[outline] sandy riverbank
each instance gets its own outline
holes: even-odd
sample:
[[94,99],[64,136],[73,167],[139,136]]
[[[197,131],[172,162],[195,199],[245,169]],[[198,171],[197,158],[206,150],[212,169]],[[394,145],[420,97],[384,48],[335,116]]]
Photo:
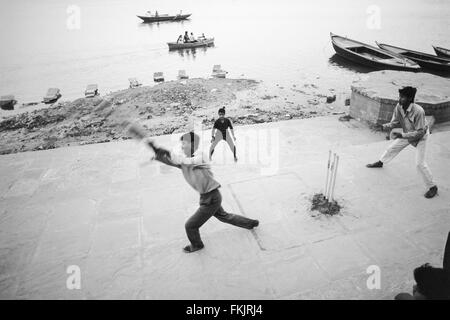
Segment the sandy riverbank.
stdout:
[[[307,118],[332,114],[340,114],[349,110],[344,105],[346,92],[336,92],[331,88],[320,88],[313,83],[299,83],[287,88],[275,84],[269,86],[262,82],[246,79],[190,79],[188,80],[167,82],[156,85],[124,90],[111,93],[104,97],[82,98],[69,102],[60,102],[50,107],[21,112],[16,111],[9,113],[2,110],[0,126],[0,154],[6,154],[26,151],[50,149],[65,146],[105,142],[121,139],[129,139],[128,135],[120,125],[125,120],[139,120],[149,132],[150,136],[180,132],[191,129],[194,123],[202,123],[205,129],[210,128],[217,116],[217,109],[222,106],[226,106],[228,116],[237,126],[247,124],[280,121],[298,118]],[[326,101],[334,96],[338,98],[334,102]]]

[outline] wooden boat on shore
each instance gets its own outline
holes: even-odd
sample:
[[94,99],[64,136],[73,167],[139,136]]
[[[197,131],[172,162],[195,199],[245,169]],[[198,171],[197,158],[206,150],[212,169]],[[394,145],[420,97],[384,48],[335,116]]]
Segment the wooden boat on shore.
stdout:
[[405,57],[415,62],[420,65],[424,69],[430,69],[443,72],[450,72],[450,59],[443,58],[439,57],[429,54],[411,50],[386,44],[376,42],[379,47],[387,52],[391,52]]
[[98,89],[98,85],[96,84],[91,84],[89,85],[88,85],[85,91],[85,96],[86,98],[95,97],[97,95],[99,95]]
[[14,105],[18,102],[14,99],[16,98],[12,95],[6,95],[0,97],[0,108],[4,110],[14,110]]
[[450,49],[448,49],[441,47],[433,46],[433,48],[435,52],[437,55],[438,56],[446,58],[450,58]]
[[138,88],[138,87],[142,86],[142,82],[141,84],[137,79],[138,78],[131,78],[127,79],[129,80],[129,87],[130,89],[134,88]]
[[395,54],[390,53],[370,45],[330,33],[333,46],[337,54],[348,60],[367,66],[378,69],[386,69],[410,71],[417,71],[421,68],[416,63],[408,59]]
[[184,49],[202,47],[210,46],[214,44],[214,38],[209,38],[202,40],[198,40],[194,42],[181,43],[173,42],[168,42],[167,45],[168,43],[169,50],[173,50]]
[[156,22],[169,21],[177,21],[184,20],[190,17],[193,14],[182,14],[174,15],[164,14],[152,15],[149,14],[145,15],[138,15],[136,16],[143,20],[143,22],[148,23]]
[[221,65],[214,65],[213,68],[212,75],[210,75],[214,78],[226,78],[226,75],[228,72],[224,70],[222,70]]
[[55,102],[62,96],[60,92],[60,89],[56,88],[49,88],[47,92],[43,99],[43,102],[47,104]]
[[188,79],[189,77],[186,72],[185,70],[179,70],[178,73],[178,78],[179,80]]
[[153,76],[154,80],[154,82],[164,82],[164,77],[163,72],[155,72]]

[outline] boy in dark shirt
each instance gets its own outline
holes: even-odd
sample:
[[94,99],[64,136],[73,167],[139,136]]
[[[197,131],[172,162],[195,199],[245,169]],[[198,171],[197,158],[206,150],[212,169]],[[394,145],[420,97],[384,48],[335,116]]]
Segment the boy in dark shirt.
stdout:
[[[189,253],[202,249],[204,246],[200,236],[199,229],[212,215],[222,222],[248,229],[252,229],[259,225],[259,221],[251,219],[236,214],[226,213],[221,204],[222,198],[219,189],[221,186],[214,178],[206,156],[201,151],[197,151],[199,143],[199,136],[193,132],[185,133],[181,138],[182,146],[182,153],[181,155],[170,152],[162,148],[157,147],[152,140],[147,139],[146,143],[155,152],[155,159],[168,165],[176,167],[182,170],[183,176],[190,186],[200,193],[200,207],[193,216],[189,218],[185,225],[187,236],[191,244],[183,248],[184,252]],[[135,124],[129,127],[129,132],[137,138],[141,140],[145,138],[145,132]]]
[[[225,107],[219,109],[218,113],[220,118],[216,120],[212,129],[212,137],[210,150],[209,155],[210,160],[212,159],[212,155],[216,146],[220,141],[225,140],[228,144],[230,148],[233,153],[235,162],[237,161],[236,150],[236,146],[233,144],[236,139],[231,121],[227,118],[225,118]],[[232,136],[232,139],[228,132],[229,128]]]

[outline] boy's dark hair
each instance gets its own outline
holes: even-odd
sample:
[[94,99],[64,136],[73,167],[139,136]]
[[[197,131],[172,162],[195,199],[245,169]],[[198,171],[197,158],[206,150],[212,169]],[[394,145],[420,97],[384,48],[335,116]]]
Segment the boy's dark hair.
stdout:
[[409,86],[407,86],[400,89],[399,90],[399,94],[403,96],[405,96],[409,98],[413,101],[415,97],[417,90],[416,88]]
[[218,112],[220,115],[221,113],[225,114],[225,107],[223,107],[219,109]]
[[180,141],[187,141],[190,143],[191,147],[191,154],[195,154],[193,153],[198,149],[200,138],[199,136],[192,131],[187,133],[186,133],[181,136]]
[[445,300],[450,299],[450,272],[442,268],[435,268],[428,264],[426,264],[419,267],[414,270],[414,278],[417,284],[420,293],[429,299]]

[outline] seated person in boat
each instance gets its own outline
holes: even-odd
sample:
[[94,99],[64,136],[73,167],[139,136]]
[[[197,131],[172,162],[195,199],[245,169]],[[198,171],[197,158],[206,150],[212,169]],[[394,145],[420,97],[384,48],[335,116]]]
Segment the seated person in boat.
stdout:
[[201,41],[205,41],[206,39],[205,35],[204,34],[203,32],[202,35],[198,37],[198,40]]
[[158,11],[155,12],[155,17],[158,17]]
[[190,38],[190,42],[197,42],[197,40],[195,38],[193,33],[191,32]]
[[184,43],[188,43],[190,41],[188,33],[188,31],[185,31],[184,38]]
[[183,43],[183,37],[184,36],[180,35],[177,40],[176,43]]

